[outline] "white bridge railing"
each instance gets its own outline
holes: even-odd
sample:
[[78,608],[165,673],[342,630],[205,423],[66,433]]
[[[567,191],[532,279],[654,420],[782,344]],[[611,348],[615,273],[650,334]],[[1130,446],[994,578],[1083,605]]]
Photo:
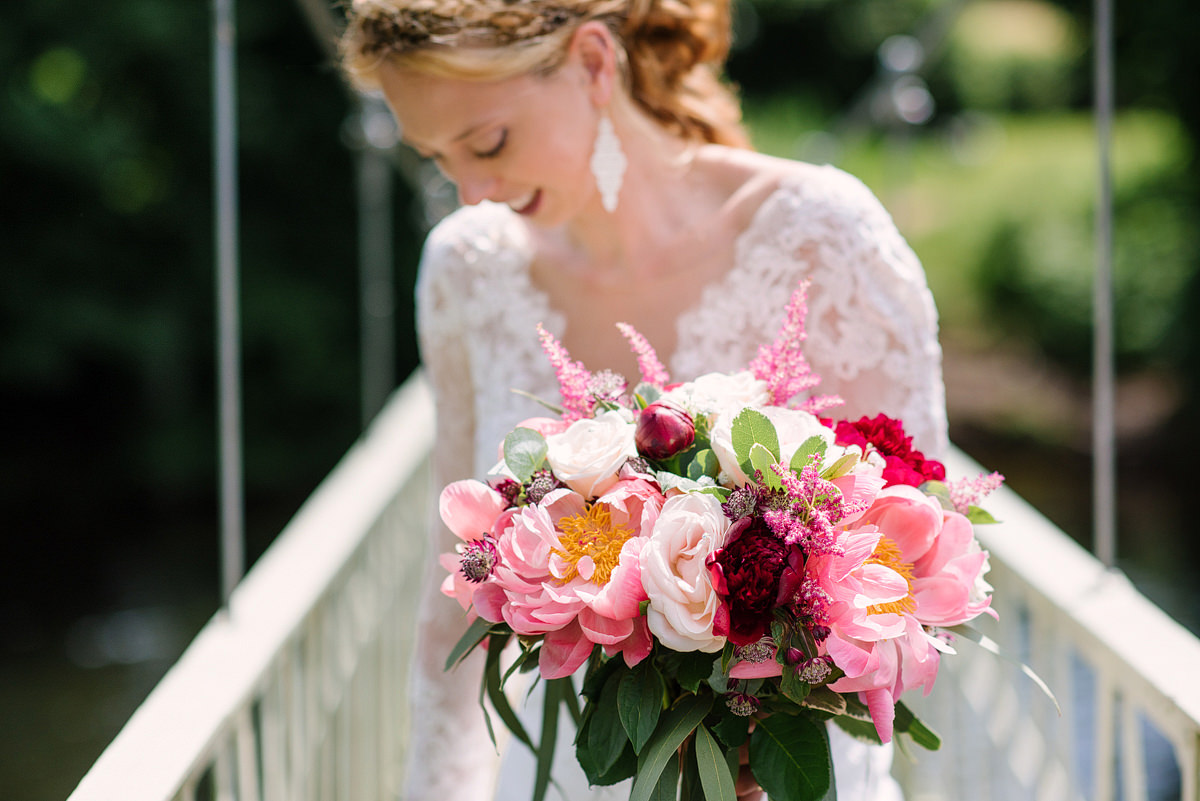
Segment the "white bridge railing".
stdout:
[[[407,728],[407,665],[417,585],[422,571],[433,410],[426,388],[418,377],[399,390],[364,437],[322,484],[234,593],[228,610],[214,617],[84,778],[68,801],[380,801],[398,798]],[[987,505],[1004,523],[980,531],[990,553],[1000,623],[986,632],[1038,671],[1056,691],[1064,715],[1011,665],[963,641],[957,657],[948,657],[931,698],[912,701],[943,735],[943,751],[896,758],[909,801],[1077,801],[1200,801],[1200,642],[1158,610],[1119,575],[1109,572],[1011,492],[1002,489]],[[977,468],[957,454],[949,467],[957,476]]]

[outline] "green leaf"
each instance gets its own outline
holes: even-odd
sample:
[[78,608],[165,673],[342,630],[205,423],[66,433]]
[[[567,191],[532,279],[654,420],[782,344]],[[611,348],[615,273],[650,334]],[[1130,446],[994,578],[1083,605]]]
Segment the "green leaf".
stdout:
[[780,677],[780,691],[787,698],[797,704],[803,704],[812,689],[812,685],[800,680],[795,669],[785,666]]
[[859,740],[878,745],[882,742],[872,722],[847,715],[833,717],[834,722],[847,733]]
[[914,714],[903,702],[897,702],[895,711],[894,730],[908,734],[916,744],[928,750],[933,751],[940,749],[941,743],[940,737],[919,719]]
[[696,481],[702,476],[706,475],[715,479],[720,470],[719,463],[715,454],[711,449],[705,448],[698,451],[688,465],[687,470],[688,477]]
[[678,751],[670,755],[666,765],[660,774],[649,797],[649,801],[676,801],[678,792],[680,777],[680,761]]
[[576,752],[577,760],[584,771],[589,784],[595,786],[608,786],[633,776],[637,768],[637,758],[632,749],[631,745],[627,742],[621,754],[611,767],[605,772],[600,771],[595,765],[592,753],[587,746],[591,721],[594,711],[594,704],[589,703],[585,708],[583,724],[577,732],[576,743]]
[[686,738],[701,722],[712,706],[712,697],[692,695],[683,699],[660,719],[659,726],[639,757],[638,773],[631,792],[630,801],[649,801],[668,762]]
[[635,752],[639,754],[655,729],[662,711],[664,687],[663,680],[649,658],[642,660],[637,666],[621,675],[617,696],[617,704],[620,720]]
[[797,448],[790,461],[790,468],[798,473],[805,467],[809,465],[813,454],[820,454],[823,458],[827,448],[827,443],[822,437],[815,435],[806,440]]
[[711,724],[710,728],[723,745],[729,748],[739,748],[746,743],[749,736],[750,717],[740,716],[733,713],[725,702],[716,704],[709,718],[716,717],[716,722]]
[[492,632],[492,627],[503,624],[494,624],[481,618],[477,617],[455,645],[445,663],[444,670],[448,671],[454,668],[478,645]]
[[698,651],[680,653],[671,663],[674,669],[676,681],[686,690],[693,693],[698,692],[701,683],[709,679],[713,672],[716,654]]
[[701,725],[697,729],[693,744],[693,749],[705,798],[709,801],[736,801],[734,777],[730,772],[724,751],[719,746],[717,742],[705,726]]
[[732,423],[731,432],[732,443],[736,457],[744,472],[749,475],[752,471],[750,467],[750,451],[755,444],[762,444],[771,454],[777,462],[780,452],[777,432],[768,418],[757,410],[746,408],[741,411]]
[[824,727],[806,715],[776,714],[758,721],[755,730],[750,737],[750,766],[755,778],[773,801],[818,801],[828,798],[836,798],[827,731]]
[[544,437],[535,430],[519,427],[508,434],[503,445],[504,461],[520,483],[528,483],[535,472],[541,469],[548,451],[548,446]]
[[841,715],[847,713],[846,697],[824,686],[813,687],[813,688],[803,701],[804,706],[834,715]]
[[848,453],[839,459],[821,473],[821,477],[827,480],[833,480],[841,477],[847,474],[860,459],[855,453]]
[[532,741],[509,702],[502,688],[502,681],[500,669],[500,656],[503,649],[503,641],[508,635],[492,635],[487,654],[484,675],[484,682],[488,698],[503,723],[516,738],[530,748],[534,749]]
[[970,505],[967,512],[966,517],[971,523],[979,525],[991,524],[995,524],[999,522],[992,514],[978,506]]
[[755,442],[750,451],[750,461],[751,471],[746,471],[748,475],[753,475],[754,470],[760,471],[762,478],[762,483],[769,488],[776,490],[782,489],[783,485],[780,477],[770,467],[778,461],[764,445]]
[[[570,678],[550,680],[546,682],[541,732],[541,738],[537,752],[537,764],[533,797],[533,801],[543,801],[550,782],[550,776],[557,736],[558,717],[564,683],[570,688]],[[573,692],[573,686],[569,691]]]
[[591,754],[591,760],[598,774],[603,774],[609,771],[621,754],[629,740],[619,712],[619,688],[624,674],[618,670],[610,673],[591,715],[586,746]]

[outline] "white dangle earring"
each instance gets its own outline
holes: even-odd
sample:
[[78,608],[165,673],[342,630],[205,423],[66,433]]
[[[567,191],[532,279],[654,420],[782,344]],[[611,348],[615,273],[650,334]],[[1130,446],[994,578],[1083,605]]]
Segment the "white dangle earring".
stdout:
[[590,162],[590,168],[595,178],[604,208],[611,213],[617,208],[619,195],[627,165],[627,160],[609,116],[605,113],[600,118],[593,151]]

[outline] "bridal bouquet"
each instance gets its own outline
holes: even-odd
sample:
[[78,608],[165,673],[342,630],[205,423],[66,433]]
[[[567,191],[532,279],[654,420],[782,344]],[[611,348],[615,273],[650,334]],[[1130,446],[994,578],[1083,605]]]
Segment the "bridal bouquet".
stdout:
[[[559,379],[563,405],[557,416],[527,420],[506,437],[490,481],[457,481],[440,496],[441,519],[464,542],[441,562],[450,572],[442,587],[474,620],[447,663],[450,668],[478,645],[487,650],[483,693],[509,729],[539,756],[535,800],[546,792],[560,708],[575,716],[577,758],[593,785],[607,785],[633,776],[632,799],[733,799],[740,752],[748,745],[748,768],[773,801],[809,801],[833,795],[826,720],[878,743],[902,733],[927,749],[940,742],[900,701],[905,690],[933,687],[940,655],[952,651],[946,630],[991,610],[986,560],[971,527],[990,518],[974,504],[1001,481],[997,474],[947,485],[943,466],[913,448],[900,421],[881,416],[836,422],[818,416],[839,401],[809,394],[818,381],[803,357],[805,294],[803,285],[793,297],[778,337],[742,372],[710,375],[673,385],[649,344],[629,326],[619,326],[638,358],[642,381],[631,391],[612,373],[591,373],[542,329],[539,334]],[[535,669],[547,683],[540,741],[533,742],[510,706],[503,685],[514,672]],[[584,667],[581,709],[571,676]]]

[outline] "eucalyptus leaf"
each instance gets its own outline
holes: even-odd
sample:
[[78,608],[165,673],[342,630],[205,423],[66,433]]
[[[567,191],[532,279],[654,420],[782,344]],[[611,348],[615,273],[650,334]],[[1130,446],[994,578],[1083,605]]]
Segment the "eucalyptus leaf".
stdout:
[[638,773],[631,792],[630,801],[649,801],[668,762],[691,732],[695,730],[712,706],[712,697],[692,695],[683,699],[660,719],[659,726],[639,757]]
[[734,777],[730,772],[724,751],[706,727],[702,724],[697,728],[693,742],[693,751],[706,801],[736,801]]
[[697,450],[695,455],[689,463],[687,470],[688,477],[697,481],[701,476],[707,476],[715,479],[720,470],[719,462],[714,452],[708,448]]
[[678,752],[674,752],[669,757],[666,764],[652,790],[648,801],[677,801],[680,778],[680,760]]
[[744,472],[751,472],[746,468],[750,463],[750,451],[754,444],[761,444],[771,453],[775,461],[779,460],[780,449],[777,433],[772,423],[762,412],[749,408],[744,408],[733,421],[731,429],[731,437],[735,455]]
[[662,395],[662,389],[652,384],[645,382],[639,382],[634,389],[634,396],[638,401],[642,409],[658,400]]
[[822,437],[815,435],[806,440],[797,448],[790,461],[790,468],[797,473],[810,464],[812,455],[819,454],[823,458],[827,450],[827,443]]
[[621,723],[635,752],[639,753],[656,728],[663,706],[664,683],[651,659],[643,659],[637,666],[621,675],[617,695],[617,706]]
[[999,522],[992,514],[978,506],[970,505],[967,512],[966,517],[971,523],[979,525],[991,524],[995,524]]
[[503,449],[505,463],[521,484],[528,483],[535,472],[541,469],[548,452],[548,446],[544,437],[538,432],[527,428],[519,427],[512,430],[504,440]]
[[822,801],[827,798],[835,798],[832,768],[828,737],[825,727],[805,715],[776,714],[758,721],[750,739],[750,766],[755,778],[773,801]]
[[827,480],[833,480],[848,474],[855,464],[859,461],[859,457],[854,453],[848,453],[841,457],[821,473],[821,477]]
[[782,489],[783,485],[780,476],[770,467],[779,461],[766,447],[759,443],[755,443],[750,450],[750,461],[751,471],[746,471],[748,475],[752,475],[754,470],[760,471],[762,478],[762,483],[769,488],[775,490]]

